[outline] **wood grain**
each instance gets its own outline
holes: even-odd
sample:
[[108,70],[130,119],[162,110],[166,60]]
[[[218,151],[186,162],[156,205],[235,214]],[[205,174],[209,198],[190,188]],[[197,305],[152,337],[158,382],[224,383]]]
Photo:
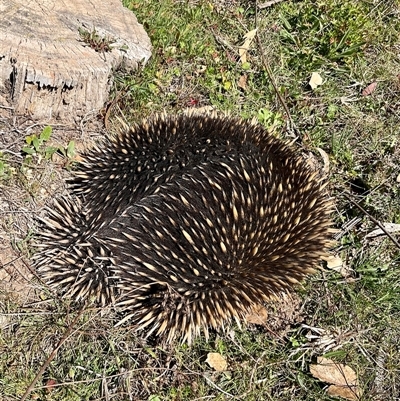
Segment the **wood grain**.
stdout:
[[[146,33],[132,12],[122,6],[120,0],[72,0],[68,1],[56,0],[0,0],[0,105],[14,107],[15,113],[29,116],[36,119],[60,119],[64,121],[74,120],[90,112],[99,110],[106,102],[112,82],[112,71],[122,66],[129,69],[136,69],[141,62],[145,63],[151,55],[151,43]],[[78,28],[96,33],[110,41],[112,48],[110,52],[98,52],[81,39]]]

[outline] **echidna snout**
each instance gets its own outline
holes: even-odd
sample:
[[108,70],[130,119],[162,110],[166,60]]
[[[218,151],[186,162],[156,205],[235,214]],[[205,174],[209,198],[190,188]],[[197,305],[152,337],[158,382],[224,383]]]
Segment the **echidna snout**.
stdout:
[[41,245],[35,257],[35,265],[45,281],[78,301],[84,300],[93,295],[103,304],[113,303],[126,314],[124,320],[149,333],[165,334],[169,342],[179,335],[188,341],[203,330],[208,336],[208,327],[219,328],[231,318],[239,319],[254,305],[283,290],[287,290],[314,271],[330,242],[332,204],[325,193],[322,185],[299,154],[286,144],[272,136],[262,126],[249,124],[236,119],[184,115],[176,117],[158,116],[106,140],[83,156],[83,161],[71,183],[71,196],[56,202],[38,238]]

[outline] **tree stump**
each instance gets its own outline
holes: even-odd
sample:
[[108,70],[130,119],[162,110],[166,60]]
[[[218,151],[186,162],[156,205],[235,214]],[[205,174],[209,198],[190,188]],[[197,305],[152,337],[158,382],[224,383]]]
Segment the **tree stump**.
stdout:
[[16,115],[28,115],[34,119],[73,121],[91,112],[100,110],[106,102],[111,85],[113,71],[119,68],[136,69],[140,63],[145,63],[151,55],[151,43],[146,33],[132,12],[122,6],[121,0],[32,0],[28,2],[21,0],[0,0],[0,106],[13,108]]

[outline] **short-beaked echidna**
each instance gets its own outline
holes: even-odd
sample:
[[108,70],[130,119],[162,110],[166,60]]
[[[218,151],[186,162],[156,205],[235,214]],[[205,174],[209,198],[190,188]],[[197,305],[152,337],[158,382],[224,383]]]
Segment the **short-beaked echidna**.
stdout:
[[169,341],[178,335],[188,341],[202,330],[208,335],[208,327],[218,328],[231,318],[239,319],[254,305],[292,286],[314,271],[330,242],[332,205],[325,193],[324,186],[299,153],[260,126],[231,118],[189,115],[169,117],[162,115],[148,120],[100,143],[85,155],[71,183],[71,196],[56,200],[38,236],[39,250],[34,257],[37,270],[47,283],[79,301],[95,295],[103,305],[112,303],[126,315],[123,321],[129,321],[139,329],[147,328],[148,333],[166,334]]

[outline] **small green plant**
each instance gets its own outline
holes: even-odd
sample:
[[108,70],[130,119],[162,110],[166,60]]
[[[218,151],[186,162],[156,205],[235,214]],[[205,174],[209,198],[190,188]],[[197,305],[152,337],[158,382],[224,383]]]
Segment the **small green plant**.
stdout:
[[61,153],[61,154],[69,159],[73,159],[76,154],[75,149],[75,141],[70,141],[67,146],[66,148],[60,147],[58,149]]
[[50,138],[52,134],[52,126],[46,126],[39,135],[35,134],[29,135],[25,139],[27,146],[22,147],[22,151],[28,155],[30,160],[32,156],[37,155],[46,159],[50,159],[56,152],[60,152],[64,156],[70,159],[74,157],[75,153],[75,142],[71,140],[68,144],[66,148],[59,146],[47,146],[47,142]]
[[11,166],[6,156],[1,151],[0,153],[0,181],[5,181],[11,178],[12,176],[15,172],[15,168]]
[[22,151],[28,155],[44,154],[46,159],[50,159],[51,157],[58,149],[57,147],[45,146],[45,144],[50,138],[52,134],[52,127],[46,126],[39,135],[33,134],[26,137],[25,139],[27,146],[22,147]]
[[103,53],[112,51],[112,47],[111,45],[114,41],[113,39],[106,37],[101,37],[98,33],[94,27],[92,31],[88,31],[87,29],[79,27],[78,30],[82,41],[89,45],[89,47],[93,49],[97,52]]
[[281,113],[272,112],[271,110],[265,108],[261,108],[258,110],[257,117],[258,121],[266,127],[270,132],[274,132],[276,131],[284,125],[283,117],[282,117]]

